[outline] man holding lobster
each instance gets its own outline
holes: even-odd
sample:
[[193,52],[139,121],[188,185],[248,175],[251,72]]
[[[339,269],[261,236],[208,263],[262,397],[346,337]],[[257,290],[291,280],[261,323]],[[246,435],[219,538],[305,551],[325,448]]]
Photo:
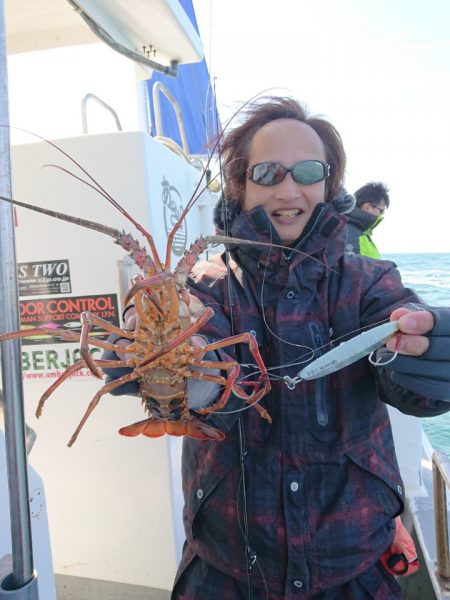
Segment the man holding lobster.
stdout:
[[[224,136],[221,153],[225,185],[223,198],[216,210],[216,226],[237,242],[227,244],[227,253],[193,267],[190,292],[214,313],[191,342],[199,346],[249,331],[256,338],[272,387],[259,401],[271,418],[265,419],[238,395],[232,395],[226,406],[208,413],[204,408],[215,404],[220,393],[218,384],[200,380],[188,390],[191,408],[202,422],[222,433],[224,440],[183,439],[183,482],[186,541],[172,596],[173,600],[216,598],[223,600],[293,600],[311,598],[318,600],[400,600],[400,585],[379,560],[393,542],[395,519],[404,509],[404,489],[396,460],[386,403],[415,416],[435,416],[450,410],[450,310],[423,306],[414,291],[404,288],[394,263],[369,260],[345,253],[345,214],[354,206],[343,190],[345,154],[341,138],[331,122],[312,116],[295,99],[265,98],[247,108],[242,123]],[[288,386],[286,382],[300,367],[349,335],[388,320],[398,320],[398,332],[378,352],[375,367],[365,358],[329,376]],[[242,382],[254,380],[254,360],[246,343],[210,351],[207,361],[237,361],[243,370]],[[113,368],[109,373],[110,380],[119,377]]]

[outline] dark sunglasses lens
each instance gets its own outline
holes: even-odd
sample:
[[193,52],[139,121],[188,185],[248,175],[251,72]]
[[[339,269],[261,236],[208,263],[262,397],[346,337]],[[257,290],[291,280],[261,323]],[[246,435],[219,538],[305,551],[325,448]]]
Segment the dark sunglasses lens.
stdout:
[[293,167],[292,172],[293,177],[295,181],[301,184],[306,185],[312,184],[321,181],[326,177],[325,167],[320,161],[304,161],[299,163]]
[[256,183],[262,185],[269,186],[274,185],[278,183],[282,180],[284,174],[284,170],[285,169],[281,169],[283,173],[280,173],[280,166],[276,163],[270,162],[266,162],[255,165],[252,170],[252,180]]

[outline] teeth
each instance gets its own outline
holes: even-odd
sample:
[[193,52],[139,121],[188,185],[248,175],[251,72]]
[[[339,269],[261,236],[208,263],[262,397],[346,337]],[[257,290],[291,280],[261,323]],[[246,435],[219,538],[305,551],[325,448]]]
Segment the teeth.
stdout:
[[285,210],[276,210],[274,214],[279,216],[288,217],[290,217],[299,214],[300,211],[297,209],[287,209]]

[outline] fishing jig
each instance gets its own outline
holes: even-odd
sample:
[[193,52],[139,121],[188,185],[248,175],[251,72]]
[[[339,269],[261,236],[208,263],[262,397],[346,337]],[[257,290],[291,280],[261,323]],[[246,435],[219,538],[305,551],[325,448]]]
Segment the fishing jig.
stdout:
[[[373,351],[380,347],[393,335],[398,331],[398,321],[390,321],[390,322],[382,324],[368,331],[364,332],[345,342],[323,355],[319,357],[311,363],[299,371],[297,375],[292,378],[286,375],[283,379],[289,389],[294,389],[299,382],[307,380],[313,380],[328,375],[354,363],[367,355],[371,355]],[[377,365],[377,363],[371,363]]]

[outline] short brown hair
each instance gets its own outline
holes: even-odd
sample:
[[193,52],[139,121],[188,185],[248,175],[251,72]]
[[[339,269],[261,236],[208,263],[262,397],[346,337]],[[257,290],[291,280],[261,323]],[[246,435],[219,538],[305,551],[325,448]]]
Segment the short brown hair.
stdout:
[[242,123],[225,135],[220,151],[225,184],[224,195],[229,200],[238,200],[242,205],[244,193],[246,173],[248,166],[248,155],[251,142],[255,134],[261,127],[270,122],[279,119],[294,119],[309,125],[319,136],[324,146],[326,159],[330,167],[330,175],[326,181],[326,191],[325,200],[329,201],[337,195],[343,186],[346,158],[341,137],[333,125],[322,117],[310,115],[306,107],[302,106],[297,100],[287,97],[265,97],[245,106],[240,113],[245,117]]
[[376,207],[381,200],[384,201],[386,209],[388,208],[390,203],[389,190],[385,184],[381,182],[369,182],[357,190],[354,194],[356,201],[356,206],[359,207],[366,203],[369,203]]

